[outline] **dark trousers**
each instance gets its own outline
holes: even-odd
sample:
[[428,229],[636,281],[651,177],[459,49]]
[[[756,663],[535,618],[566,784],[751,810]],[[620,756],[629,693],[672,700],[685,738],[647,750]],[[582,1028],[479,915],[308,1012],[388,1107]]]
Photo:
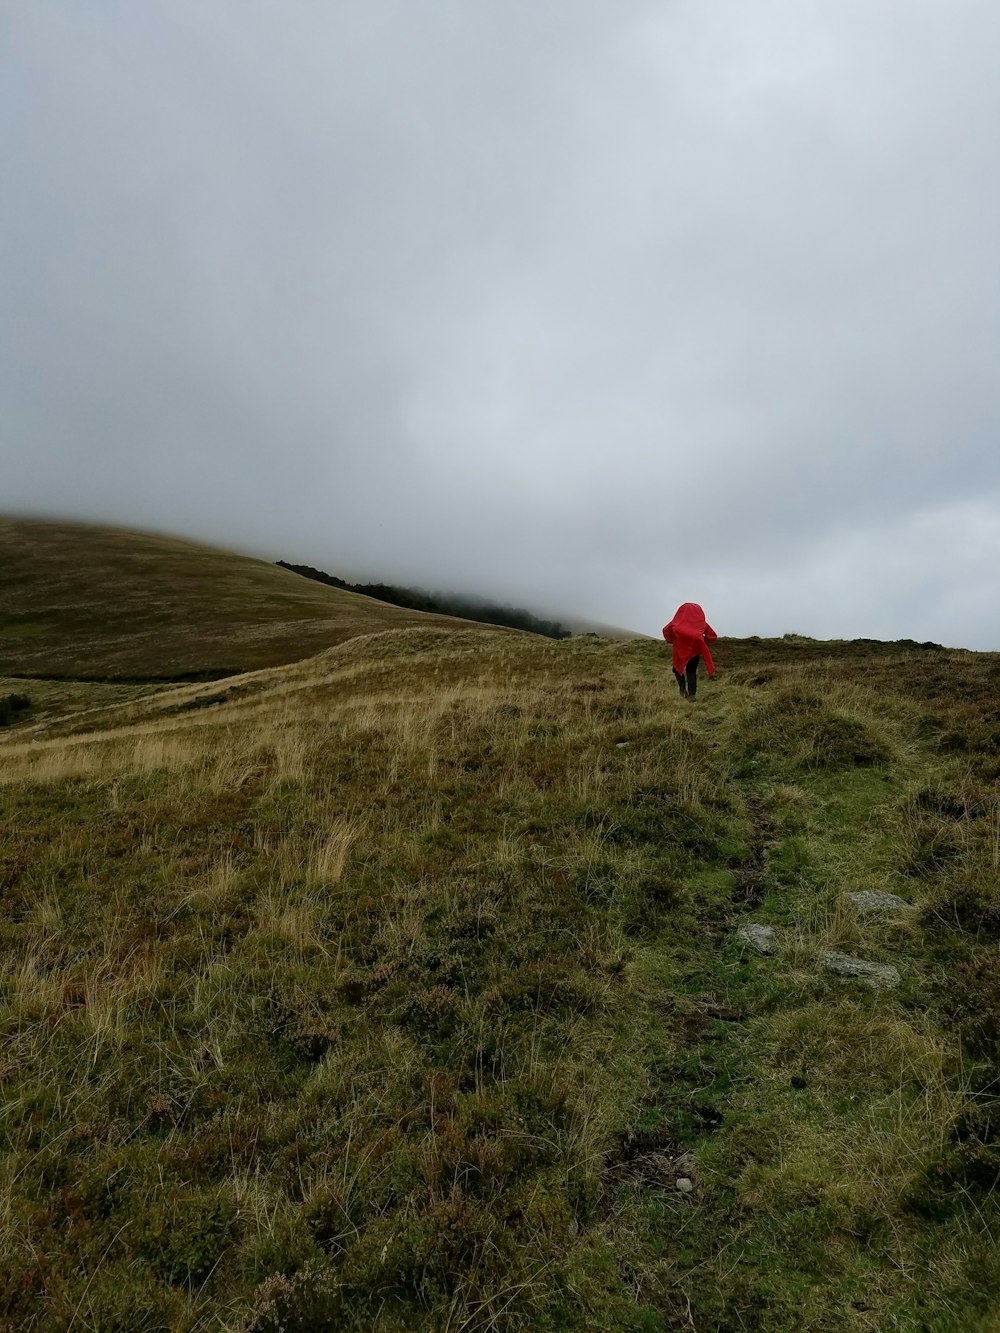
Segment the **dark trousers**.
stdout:
[[688,698],[695,698],[697,687],[697,676],[699,660],[699,656],[695,656],[688,660],[684,674],[673,668],[673,674],[677,682],[681,695]]

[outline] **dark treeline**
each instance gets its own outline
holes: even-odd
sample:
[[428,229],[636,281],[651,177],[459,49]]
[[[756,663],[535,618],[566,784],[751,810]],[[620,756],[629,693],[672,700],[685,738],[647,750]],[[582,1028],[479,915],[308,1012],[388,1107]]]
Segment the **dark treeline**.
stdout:
[[420,589],[404,588],[381,583],[353,584],[307,565],[292,564],[279,559],[277,565],[290,571],[337,588],[371,597],[403,608],[458,617],[477,622],[525,630],[556,639],[569,638],[571,633],[559,623],[536,616],[524,609],[494,603],[487,600],[466,595],[435,592],[431,594]]

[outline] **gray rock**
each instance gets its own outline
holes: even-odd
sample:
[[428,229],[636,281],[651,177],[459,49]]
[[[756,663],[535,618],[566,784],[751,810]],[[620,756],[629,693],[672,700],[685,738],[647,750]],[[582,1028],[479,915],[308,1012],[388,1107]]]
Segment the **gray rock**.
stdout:
[[686,1177],[680,1177],[675,1182],[677,1190],[686,1193],[692,1192],[694,1188],[692,1180]]
[[892,911],[910,908],[912,904],[894,894],[882,891],[858,891],[845,895],[860,912],[869,912]]
[[890,988],[900,985],[900,975],[895,967],[866,961],[837,951],[827,951],[820,957],[821,966],[827,970],[842,976],[855,978],[875,988]]
[[761,953],[771,955],[774,951],[774,940],[775,932],[773,927],[753,923],[743,925],[738,928],[736,934],[738,940],[751,946]]

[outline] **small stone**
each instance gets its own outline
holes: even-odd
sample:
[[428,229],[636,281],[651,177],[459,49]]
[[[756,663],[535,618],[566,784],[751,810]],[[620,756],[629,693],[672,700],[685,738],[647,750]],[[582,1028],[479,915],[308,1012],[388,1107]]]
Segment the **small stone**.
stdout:
[[859,911],[864,912],[894,911],[909,908],[913,905],[895,894],[882,891],[860,891],[847,894],[848,898]]
[[855,978],[875,988],[890,988],[900,985],[900,975],[895,967],[866,961],[837,951],[827,951],[821,957],[820,962],[825,969],[838,975]]
[[679,1177],[675,1183],[677,1189],[683,1193],[689,1193],[693,1191],[694,1187],[692,1180],[687,1177]]
[[762,954],[772,954],[774,950],[774,940],[775,932],[773,927],[752,923],[740,926],[736,931],[737,938],[742,942],[750,945]]

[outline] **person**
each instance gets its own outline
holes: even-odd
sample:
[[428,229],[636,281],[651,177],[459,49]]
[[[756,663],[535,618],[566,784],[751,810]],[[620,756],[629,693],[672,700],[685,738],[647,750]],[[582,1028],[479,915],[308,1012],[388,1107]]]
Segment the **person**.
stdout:
[[699,658],[704,658],[709,677],[715,674],[715,667],[708,646],[717,639],[717,634],[707,622],[701,606],[693,603],[684,603],[678,609],[670,623],[663,628],[663,637],[672,647],[672,668],[682,697],[694,702],[696,695]]

